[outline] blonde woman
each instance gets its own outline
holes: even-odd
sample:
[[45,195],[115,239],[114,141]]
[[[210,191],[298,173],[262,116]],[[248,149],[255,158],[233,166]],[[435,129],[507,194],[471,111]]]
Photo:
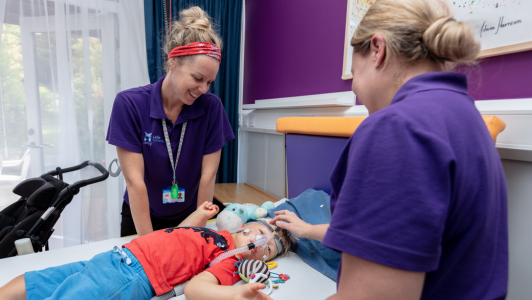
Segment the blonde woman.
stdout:
[[330,177],[333,188],[331,198],[332,219],[322,243],[343,253],[337,291],[330,299],[444,299],[463,300],[504,299],[507,293],[508,267],[507,199],[503,169],[492,139],[468,92],[466,76],[447,72],[450,64],[470,61],[478,55],[479,47],[467,25],[454,19],[446,3],[441,0],[377,0],[369,10],[350,41],[354,49],[352,68],[352,90],[371,113],[349,140]]
[[216,78],[221,60],[222,41],[213,29],[208,15],[198,7],[192,7],[180,12],[180,19],[172,25],[172,31],[166,38],[164,50],[169,59],[166,66],[167,74],[159,79],[157,83],[124,91],[118,94],[115,100],[108,130],[107,141],[116,148],[127,186],[122,209],[121,235],[126,236],[136,234],[145,235],[156,230],[176,226],[197,208],[199,203],[206,201],[212,202],[216,175],[220,160],[221,150],[225,143],[235,138],[222,103],[217,96],[209,92],[209,87]]

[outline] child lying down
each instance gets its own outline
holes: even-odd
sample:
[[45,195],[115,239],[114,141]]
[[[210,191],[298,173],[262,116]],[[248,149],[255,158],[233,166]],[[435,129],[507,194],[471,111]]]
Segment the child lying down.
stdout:
[[[156,295],[161,295],[169,291],[175,286],[192,278],[185,288],[186,300],[201,299],[272,299],[259,291],[266,286],[260,283],[247,284],[240,286],[231,286],[240,280],[239,276],[235,275],[237,259],[233,256],[208,267],[215,258],[227,251],[253,243],[257,235],[266,235],[274,232],[274,228],[265,220],[244,224],[238,232],[232,234],[227,231],[214,231],[210,229],[197,227],[216,214],[219,208],[209,202],[205,202],[177,227],[158,231],[135,239],[123,246],[97,255],[90,260],[77,262],[26,273],[17,277],[0,289],[0,299],[149,299]],[[265,247],[258,247],[239,254],[243,259],[270,260],[279,255],[285,255],[289,251],[291,239],[288,231],[282,229],[275,232],[276,237],[271,237]]]

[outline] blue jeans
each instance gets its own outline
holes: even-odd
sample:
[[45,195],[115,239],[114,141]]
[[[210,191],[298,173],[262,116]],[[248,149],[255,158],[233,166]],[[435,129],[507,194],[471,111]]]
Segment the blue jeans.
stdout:
[[115,247],[119,252],[113,250],[99,254],[88,261],[77,262],[50,268],[39,271],[27,272],[24,276],[26,287],[27,300],[40,299],[137,299],[151,299],[155,294],[154,290],[147,277],[141,265],[133,254],[126,248],[120,249]]

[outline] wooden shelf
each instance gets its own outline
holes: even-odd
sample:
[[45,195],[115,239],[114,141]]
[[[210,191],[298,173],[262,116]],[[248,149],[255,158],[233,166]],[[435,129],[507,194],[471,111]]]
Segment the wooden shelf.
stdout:
[[279,199],[265,192],[246,183],[220,183],[215,185],[214,194],[214,198],[222,203],[252,203],[260,206],[267,201],[277,202]]

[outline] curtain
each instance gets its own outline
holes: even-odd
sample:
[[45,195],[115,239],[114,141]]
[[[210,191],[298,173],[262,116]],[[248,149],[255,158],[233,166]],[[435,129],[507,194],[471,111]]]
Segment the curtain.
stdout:
[[[119,91],[150,83],[147,67],[144,23],[144,3],[140,0],[2,0],[0,4],[0,91],[0,209],[17,200],[18,196],[11,192],[14,186],[27,178],[36,177],[57,167],[67,168],[88,160],[100,163],[105,167],[116,157],[115,147],[107,145],[105,140],[110,113],[115,96]],[[84,187],[66,208],[55,227],[50,242],[50,248],[58,248],[111,238],[119,237],[120,209],[125,185],[122,177],[110,178],[105,181]],[[99,172],[90,166],[80,171],[65,174],[64,181],[68,183],[97,176]]]
[[[238,131],[239,76],[240,60],[240,45],[242,14],[242,0],[170,0],[172,22],[178,19],[179,11],[194,6],[198,6],[205,10],[213,20],[223,41],[222,60],[217,77],[210,91],[220,97],[224,106],[236,138],[224,146],[217,176],[217,182],[228,183],[234,183],[237,179]],[[145,0],[145,19],[148,62],[148,66],[151,83],[156,82],[164,73],[163,64],[165,60],[162,48],[164,41],[164,24],[163,1],[155,1]]]

